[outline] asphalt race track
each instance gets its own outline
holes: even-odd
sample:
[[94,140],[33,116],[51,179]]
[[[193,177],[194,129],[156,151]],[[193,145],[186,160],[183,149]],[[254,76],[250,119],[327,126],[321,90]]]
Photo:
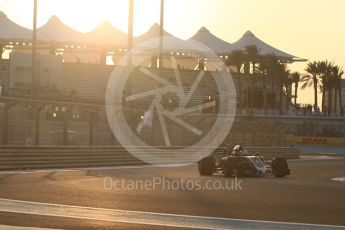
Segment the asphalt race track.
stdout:
[[[23,229],[34,230],[42,228],[59,229],[247,229],[345,229],[345,179],[345,157],[327,157],[289,161],[292,175],[282,179],[270,177],[254,178],[226,178],[222,176],[202,177],[198,175],[196,166],[163,168],[164,167],[122,167],[114,169],[60,170],[49,170],[37,172],[0,172],[0,229]],[[23,225],[30,228],[17,228]]]

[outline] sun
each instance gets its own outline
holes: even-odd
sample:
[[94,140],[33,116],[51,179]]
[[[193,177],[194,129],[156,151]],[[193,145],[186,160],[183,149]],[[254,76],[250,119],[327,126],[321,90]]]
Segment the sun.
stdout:
[[[54,12],[62,21],[73,28],[82,32],[87,32],[93,29],[103,21],[106,20],[110,22],[117,28],[124,32],[127,32],[128,24],[128,14],[129,0],[75,0],[71,1],[67,0],[61,0],[56,3],[51,3],[49,4],[54,4]],[[152,24],[159,22],[160,8],[160,0],[134,0],[134,35],[140,35],[149,29]],[[41,0],[42,4],[41,8],[43,9],[50,2]]]

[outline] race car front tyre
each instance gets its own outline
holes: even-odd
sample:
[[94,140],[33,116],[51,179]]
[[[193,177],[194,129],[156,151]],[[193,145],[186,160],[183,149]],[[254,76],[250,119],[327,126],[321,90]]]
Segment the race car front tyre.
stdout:
[[224,159],[222,170],[225,176],[228,177],[237,176],[238,172],[238,170],[236,166],[236,159],[234,158],[229,157],[226,159]]
[[271,165],[272,163],[272,174],[276,177],[285,177],[286,175],[290,175],[290,169],[288,167],[288,163],[285,157],[281,156],[278,156],[273,159]]
[[209,156],[204,158],[199,161],[198,162],[198,170],[200,175],[203,176],[208,176],[212,175],[215,170],[215,162],[214,158]]

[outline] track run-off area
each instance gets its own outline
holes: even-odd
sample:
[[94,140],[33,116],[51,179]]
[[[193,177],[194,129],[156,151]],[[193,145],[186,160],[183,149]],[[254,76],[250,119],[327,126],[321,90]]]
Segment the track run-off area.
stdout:
[[276,178],[269,176],[257,178],[228,178],[218,175],[207,177],[199,177],[196,165],[180,167],[154,167],[146,166],[107,168],[45,170],[34,171],[0,172],[0,229],[27,230],[56,229],[240,229],[345,229],[345,195],[345,185],[340,178],[345,178],[345,157],[302,157],[302,159],[289,161],[292,175],[285,178]]

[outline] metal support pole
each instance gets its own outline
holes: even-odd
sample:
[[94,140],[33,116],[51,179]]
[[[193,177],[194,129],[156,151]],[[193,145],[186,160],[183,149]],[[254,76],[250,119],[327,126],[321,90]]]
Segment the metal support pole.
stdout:
[[42,108],[42,106],[40,106],[36,109],[35,116],[35,145],[39,146],[40,132],[40,112]]
[[159,51],[159,68],[161,72],[163,68],[163,45],[164,27],[164,0],[161,0],[160,17],[160,34]]
[[2,60],[2,55],[5,49],[5,44],[1,42],[0,43],[0,60]]
[[68,120],[66,112],[64,113],[64,117],[63,132],[63,146],[67,146],[68,142],[67,144],[68,140],[67,142],[68,138]]
[[31,90],[31,94],[33,97],[37,95],[37,91],[38,87],[37,82],[38,80],[36,74],[36,65],[37,49],[36,44],[37,36],[36,38],[37,32],[37,0],[34,0],[34,4],[33,21],[32,43],[32,71]]
[[255,138],[256,134],[255,130],[254,126],[255,128],[255,122],[252,121],[251,124],[252,128],[251,129],[251,146],[254,147],[256,143],[255,142]]
[[15,103],[10,103],[6,104],[6,102],[4,108],[3,125],[3,145],[7,145],[8,143],[8,122],[9,118],[8,114],[10,109],[11,108],[17,104]]
[[127,65],[130,66],[132,65],[132,56],[133,38],[133,19],[134,7],[133,0],[129,0],[129,9],[128,26],[128,35],[127,52]]
[[89,128],[89,146],[92,146],[93,144],[93,138],[94,122],[94,117],[95,117],[94,113],[90,113]]
[[8,143],[8,114],[10,107],[6,105],[5,105],[4,109],[3,122],[3,145],[7,145]]
[[282,128],[280,124],[279,125],[278,140],[278,146],[281,147],[282,145]]

